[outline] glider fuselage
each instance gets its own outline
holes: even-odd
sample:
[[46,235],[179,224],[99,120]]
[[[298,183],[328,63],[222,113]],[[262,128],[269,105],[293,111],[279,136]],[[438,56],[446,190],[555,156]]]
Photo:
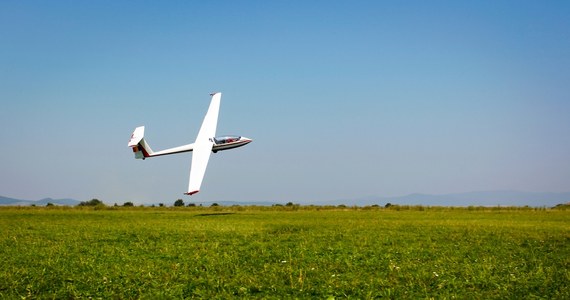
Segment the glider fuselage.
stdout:
[[[225,136],[221,137],[216,137],[211,140],[214,142],[212,149],[212,152],[216,153],[219,151],[227,150],[243,146],[251,142],[252,140],[248,138],[240,136]],[[173,148],[163,150],[151,153],[146,153],[145,149],[140,149],[137,147],[133,147],[133,152],[142,151],[144,152],[142,159],[152,157],[179,153],[190,152],[194,150],[194,143],[189,144]]]

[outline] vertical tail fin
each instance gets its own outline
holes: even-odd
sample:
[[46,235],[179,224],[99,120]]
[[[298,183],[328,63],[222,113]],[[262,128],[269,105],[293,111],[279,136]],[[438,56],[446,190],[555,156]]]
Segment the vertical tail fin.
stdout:
[[129,141],[128,146],[132,148],[134,154],[136,159],[144,159],[148,157],[152,156],[153,152],[149,145],[144,139],[144,132],[145,126],[140,126],[135,129]]

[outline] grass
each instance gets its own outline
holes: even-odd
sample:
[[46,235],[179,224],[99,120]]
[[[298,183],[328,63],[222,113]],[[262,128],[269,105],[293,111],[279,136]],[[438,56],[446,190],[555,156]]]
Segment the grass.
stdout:
[[2,263],[0,270],[0,299],[63,298],[206,298],[210,299],[245,298],[314,298],[318,299],[347,298],[368,299],[375,298],[550,299],[570,299],[570,210],[494,208],[420,208],[416,207],[368,208],[277,207],[149,208],[37,208],[0,208],[0,252]]

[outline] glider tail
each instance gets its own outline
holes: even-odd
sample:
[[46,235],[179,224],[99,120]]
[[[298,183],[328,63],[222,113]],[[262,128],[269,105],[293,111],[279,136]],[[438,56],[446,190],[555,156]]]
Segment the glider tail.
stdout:
[[140,126],[135,129],[129,141],[128,146],[132,148],[133,152],[135,155],[135,159],[144,159],[153,155],[153,151],[145,140],[144,137],[144,132],[145,126]]

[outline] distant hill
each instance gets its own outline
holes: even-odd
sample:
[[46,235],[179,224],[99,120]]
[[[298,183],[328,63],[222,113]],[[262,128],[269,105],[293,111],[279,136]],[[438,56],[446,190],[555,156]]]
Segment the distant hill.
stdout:
[[80,203],[80,201],[73,199],[66,198],[64,199],[58,199],[46,198],[39,200],[27,200],[11,198],[0,196],[0,206],[27,206],[31,205],[44,206],[50,203],[57,205],[72,206],[76,205]]
[[[403,196],[389,197],[373,196],[349,199],[341,199],[329,201],[307,202],[300,202],[301,205],[334,205],[363,206],[378,205],[383,206],[388,203],[400,205],[446,206],[519,206],[542,207],[553,207],[559,204],[570,203],[570,192],[563,193],[533,192],[505,191],[480,191],[478,192],[458,193],[437,195],[417,193]],[[55,205],[70,206],[78,205],[80,201],[73,199],[58,199],[46,198],[39,200],[28,200],[18,199],[0,196],[0,206],[28,206],[32,205],[41,206],[46,206],[49,202]],[[216,201],[216,203],[222,206],[233,206],[235,205],[246,206],[254,205],[259,206],[270,206],[278,203],[272,202],[246,202]],[[196,202],[185,200],[185,204],[194,203],[197,205],[211,206],[214,202]],[[168,207],[173,203],[167,203]],[[286,203],[279,203],[283,205]]]
[[552,207],[558,204],[570,202],[570,192],[562,193],[534,192],[504,191],[482,191],[474,192],[436,195],[426,194],[412,194],[404,196],[392,197],[386,197],[374,196],[352,199],[342,199],[333,201],[334,206],[342,204],[350,206],[357,205],[355,206],[383,205],[387,203],[402,205],[446,206],[513,206]]

